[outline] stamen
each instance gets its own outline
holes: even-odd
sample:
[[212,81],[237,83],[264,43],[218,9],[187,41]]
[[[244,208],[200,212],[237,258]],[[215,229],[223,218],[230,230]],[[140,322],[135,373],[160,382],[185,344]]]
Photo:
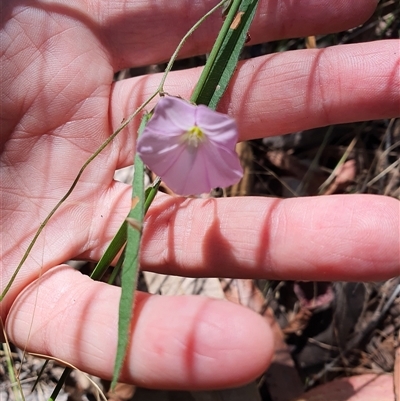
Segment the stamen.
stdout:
[[191,128],[184,134],[183,139],[186,143],[187,142],[188,146],[196,148],[198,147],[199,143],[203,142],[206,138],[205,134],[203,132],[200,127],[196,126],[194,126]]

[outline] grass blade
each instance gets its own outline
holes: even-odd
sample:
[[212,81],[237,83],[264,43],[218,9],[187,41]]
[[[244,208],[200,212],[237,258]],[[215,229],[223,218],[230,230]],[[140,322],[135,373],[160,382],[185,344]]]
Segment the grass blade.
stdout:
[[125,220],[117,232],[104,253],[99,261],[96,265],[95,268],[91,274],[90,277],[95,280],[100,280],[117,255],[121,250],[126,242],[127,234],[127,224]]
[[213,62],[209,64],[209,68],[205,68],[191,99],[195,104],[204,104],[213,109],[215,109],[226,89],[232,76],[236,69],[240,54],[246,41],[247,35],[257,7],[258,0],[247,0],[237,1],[235,0],[230,7],[228,15],[226,19],[209,58],[213,57]]

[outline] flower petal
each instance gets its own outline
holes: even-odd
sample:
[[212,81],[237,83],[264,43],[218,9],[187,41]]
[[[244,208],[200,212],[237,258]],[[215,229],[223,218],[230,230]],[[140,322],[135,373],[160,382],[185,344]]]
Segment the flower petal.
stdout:
[[171,134],[163,132],[158,132],[153,130],[149,122],[142,134],[139,138],[137,144],[137,152],[145,164],[156,174],[162,177],[174,162],[175,163],[181,153],[186,150],[186,146],[180,142],[180,138],[181,134]]
[[238,129],[235,120],[229,116],[212,110],[205,106],[199,105],[196,111],[196,121],[200,128],[203,129],[207,136],[213,141],[221,144],[225,147],[228,147],[234,149],[238,139]]
[[210,191],[212,187],[209,181],[205,167],[204,155],[199,150],[199,148],[189,151],[186,146],[185,149],[179,156],[175,163],[173,163],[165,174],[161,176],[164,182],[176,193],[180,195],[195,195]]
[[170,132],[171,130],[175,132],[185,132],[195,124],[195,118],[196,106],[193,105],[179,98],[170,96],[163,96],[158,102],[155,108],[153,116],[147,125],[151,127],[154,131],[165,132]]
[[190,150],[186,146],[184,149],[171,165],[169,169],[161,176],[164,182],[176,193],[182,195],[195,195],[208,192],[217,187],[224,187],[232,185],[238,182],[243,175],[243,171],[236,153],[220,147],[215,147],[212,143],[207,141],[197,148]]
[[223,147],[215,147],[211,141],[200,148],[200,152],[204,153],[205,163],[209,178],[211,188],[221,187],[223,188],[237,183],[243,177],[243,170],[236,152]]

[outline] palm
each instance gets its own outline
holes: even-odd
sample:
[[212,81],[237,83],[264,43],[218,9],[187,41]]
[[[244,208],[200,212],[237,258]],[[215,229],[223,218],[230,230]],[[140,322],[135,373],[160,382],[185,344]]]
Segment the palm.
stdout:
[[[5,253],[6,277],[14,270],[21,255],[32,235],[51,209],[66,192],[84,162],[110,133],[109,106],[113,71],[93,32],[86,26],[77,26],[79,22],[73,19],[66,21],[56,13],[52,18],[45,12],[40,13],[41,17],[34,26],[27,24],[32,18],[32,13],[24,12],[19,15],[16,36],[8,38],[12,47],[17,49],[28,40],[35,44],[31,48],[4,61],[5,68],[14,68],[22,72],[9,83],[11,91],[8,108],[15,111],[6,116],[8,129],[2,133],[2,141],[8,136],[1,162],[7,167],[7,177],[3,181],[3,196],[12,198],[12,208],[2,223],[7,227],[7,234],[11,239],[20,238],[17,248]],[[59,211],[57,227],[46,229],[40,242],[48,245],[52,251],[45,255],[38,245],[32,254],[36,267],[54,265],[84,252],[89,232],[83,228],[88,227],[102,214],[106,223],[109,211],[96,209],[108,195],[112,182],[113,173],[117,167],[118,153],[108,149],[93,164],[82,179],[77,189],[63,208]],[[28,282],[39,274],[32,266],[29,270],[21,273]],[[57,37],[58,45],[55,49],[51,41]],[[25,68],[27,57],[34,61]],[[72,210],[78,218],[70,217]],[[21,138],[25,145],[21,147]],[[18,292],[17,286],[13,289]]]
[[[1,285],[3,289],[40,223],[66,192],[84,162],[136,107],[152,93],[159,82],[159,76],[147,76],[112,85],[113,72],[126,67],[160,62],[169,56],[184,33],[216,1],[176,2],[128,2],[119,10],[120,2],[76,2],[72,5],[32,2],[32,9],[9,1],[2,10],[5,20],[1,31],[2,95],[0,148],[1,152],[1,230],[2,234]],[[301,279],[379,280],[398,274],[398,202],[387,198],[359,196],[288,200],[259,199],[224,199],[217,202],[187,201],[177,198],[161,198],[150,210],[144,233],[141,261],[143,268],[176,274]],[[11,340],[24,347],[29,333],[29,349],[62,357],[84,369],[109,378],[114,357],[108,350],[115,342],[118,289],[90,281],[60,264],[71,257],[97,259],[129,209],[130,187],[113,182],[114,170],[130,163],[134,154],[135,125],[130,126],[88,167],[70,198],[49,222],[1,306],[1,318],[8,316],[6,329]],[[398,42],[385,42],[317,51],[290,52],[249,61],[239,68],[233,85],[220,105],[238,118],[242,139],[253,139],[268,128],[268,136],[327,124],[398,115]],[[198,388],[239,384],[256,376],[265,369],[271,353],[270,334],[262,319],[228,304],[199,299],[140,297],[127,379],[152,386]],[[373,1],[343,2],[339,8],[336,2],[326,2],[311,13],[308,2],[296,3],[293,9],[277,8],[274,2],[260,2],[261,11],[251,34],[253,42],[277,39],[281,31],[286,36],[301,36],[343,29],[361,23],[373,9]],[[186,56],[206,52],[222,20],[217,15],[198,32],[183,52]],[[171,74],[165,91],[188,98],[200,71],[194,70]],[[163,350],[155,333],[171,332],[170,323],[176,324],[174,334],[162,338]],[[225,349],[229,343],[231,350],[216,360],[212,350]],[[377,64],[371,54],[380,54],[386,63]],[[248,232],[254,243],[243,241],[243,232]],[[38,274],[50,270],[36,286]],[[98,316],[110,323],[105,328]],[[232,372],[228,378],[225,373],[227,365]],[[353,268],[347,269],[349,259]]]

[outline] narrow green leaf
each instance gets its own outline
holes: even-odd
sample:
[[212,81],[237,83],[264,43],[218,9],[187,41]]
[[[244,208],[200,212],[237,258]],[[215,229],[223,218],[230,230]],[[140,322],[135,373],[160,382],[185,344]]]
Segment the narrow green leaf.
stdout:
[[127,225],[126,221],[124,221],[117,232],[104,253],[99,261],[96,265],[90,277],[95,280],[100,280],[112,262],[125,244],[127,236]]
[[201,93],[205,91],[208,84],[208,79],[211,72],[215,67],[215,62],[220,52],[221,47],[228,33],[230,27],[239,8],[240,4],[242,0],[234,0],[230,1],[227,8],[227,3],[224,0],[225,6],[223,10],[223,15],[226,15],[226,17],[223,24],[208,58],[198,82],[193,92],[191,99],[192,103],[199,103],[198,99]]
[[[246,41],[247,35],[257,7],[258,0],[244,0],[240,1],[234,0],[230,6],[228,15],[225,21],[224,25],[211,53],[210,57],[213,55],[214,60],[205,68],[191,99],[195,104],[204,104],[213,109],[215,109],[226,89],[232,76],[236,69],[240,54]],[[223,38],[220,34],[224,34]]]
[[[139,157],[135,155],[134,172],[132,194],[132,208],[128,216],[127,231],[127,242],[124,253],[125,253],[122,265],[121,282],[121,296],[119,308],[118,337],[118,343],[112,383],[110,388],[114,388],[120,375],[126,355],[129,344],[131,323],[133,315],[133,310],[139,267],[139,250],[142,231],[141,226],[143,222],[144,214],[145,191],[144,188],[144,167],[143,163]],[[139,135],[143,130],[150,116],[146,114],[143,118],[139,130]],[[137,226],[131,223],[136,222]]]

